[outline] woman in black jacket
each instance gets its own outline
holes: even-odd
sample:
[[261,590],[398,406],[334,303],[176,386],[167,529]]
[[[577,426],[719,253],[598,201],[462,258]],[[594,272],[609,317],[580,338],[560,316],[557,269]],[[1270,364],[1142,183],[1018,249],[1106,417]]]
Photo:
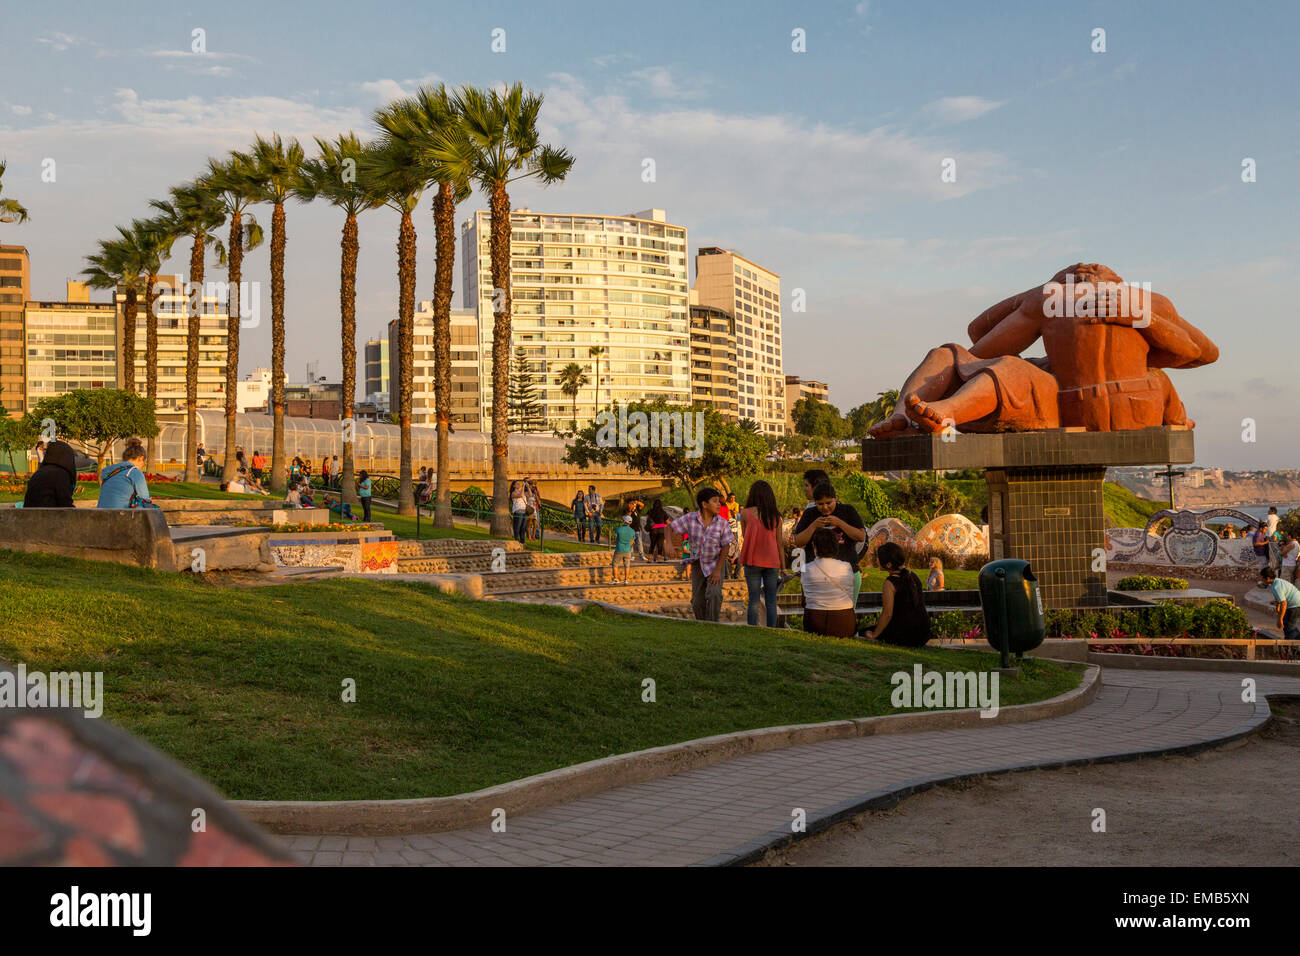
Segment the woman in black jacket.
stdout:
[[866,632],[866,637],[890,644],[912,647],[918,647],[927,643],[931,636],[931,623],[925,606],[920,580],[905,565],[906,556],[901,547],[894,542],[885,542],[877,551],[876,556],[881,568],[889,573],[882,587],[882,610],[874,628]]
[[77,478],[75,453],[71,446],[61,441],[53,441],[46,447],[43,462],[28,482],[23,504],[24,508],[74,507],[73,498]]

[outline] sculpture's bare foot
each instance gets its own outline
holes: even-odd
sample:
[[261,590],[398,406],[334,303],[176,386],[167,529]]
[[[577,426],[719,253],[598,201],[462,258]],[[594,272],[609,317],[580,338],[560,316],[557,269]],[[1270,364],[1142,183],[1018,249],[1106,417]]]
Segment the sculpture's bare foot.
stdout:
[[872,426],[869,431],[873,438],[888,438],[905,433],[912,428],[912,424],[908,417],[900,411],[895,413],[889,418]]
[[914,394],[908,397],[906,402],[909,416],[921,431],[931,433],[941,432],[951,423],[951,419],[944,415],[937,406],[926,403]]

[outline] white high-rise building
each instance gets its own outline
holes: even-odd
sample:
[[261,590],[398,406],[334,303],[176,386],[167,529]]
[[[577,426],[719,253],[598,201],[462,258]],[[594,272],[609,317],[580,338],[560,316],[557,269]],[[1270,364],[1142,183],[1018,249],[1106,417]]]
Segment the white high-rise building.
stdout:
[[[662,399],[682,406],[691,403],[686,228],[668,223],[663,210],[652,209],[623,216],[538,214],[522,208],[512,213],[512,358],[515,346],[522,346],[538,379],[537,396],[549,425],[565,428],[574,416],[574,401],[560,391],[560,373],[570,362],[579,364],[589,379],[577,396],[577,422],[581,428],[600,409],[619,402]],[[490,256],[490,214],[480,210],[462,226],[463,303],[477,311],[480,341],[480,373],[483,428],[489,431],[492,397],[493,289]],[[593,357],[592,347],[604,350]]]
[[[185,292],[186,281],[179,275],[157,276],[156,288],[160,291],[154,304],[158,330],[157,361],[157,411],[162,412],[185,411],[186,375],[188,364],[188,298]],[[197,395],[197,408],[224,408],[228,349],[227,302],[214,295],[204,295],[200,323]],[[145,394],[147,386],[147,326],[146,295],[140,293],[135,340],[135,380],[137,392]],[[116,295],[119,308],[124,308],[125,294],[119,291]]]
[[[451,371],[451,423],[459,430],[481,430],[479,371],[479,334],[477,312],[471,309],[451,309],[449,318]],[[413,356],[412,425],[436,426],[435,354],[433,301],[425,300],[417,303],[413,318]],[[385,400],[393,412],[399,411],[401,399],[400,351],[393,347],[389,352],[389,369],[387,375],[390,390]],[[390,321],[388,342],[399,342],[399,320]]]
[[735,316],[737,402],[739,418],[757,421],[763,434],[781,436],[787,431],[785,388],[785,376],[783,372],[780,276],[733,252],[714,247],[703,247],[697,252],[695,290],[700,306],[723,310]]

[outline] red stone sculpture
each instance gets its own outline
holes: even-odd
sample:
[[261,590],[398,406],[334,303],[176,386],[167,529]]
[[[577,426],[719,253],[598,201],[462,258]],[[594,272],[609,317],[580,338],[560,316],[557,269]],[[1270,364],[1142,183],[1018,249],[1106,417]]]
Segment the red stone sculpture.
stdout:
[[[951,343],[932,350],[901,387],[899,402],[890,418],[870,428],[874,438],[939,432],[950,426],[962,432],[984,433],[1078,426],[1093,431],[1131,430],[1163,425],[1193,427],[1164,368],[1192,368],[1217,361],[1218,347],[1178,314],[1167,297],[1125,284],[1117,274],[1103,265],[1080,263],[1060,271],[1051,282],[1005,299],[978,316],[969,326],[970,349]],[[1020,358],[1020,354],[1041,336],[1047,358]]]

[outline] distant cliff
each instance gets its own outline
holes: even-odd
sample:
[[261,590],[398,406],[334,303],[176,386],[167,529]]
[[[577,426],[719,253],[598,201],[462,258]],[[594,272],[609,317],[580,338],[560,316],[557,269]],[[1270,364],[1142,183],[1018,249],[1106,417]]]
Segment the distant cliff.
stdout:
[[[1263,474],[1255,477],[1226,480],[1222,485],[1207,483],[1198,488],[1189,487],[1182,479],[1175,479],[1175,503],[1180,507],[1198,508],[1273,504],[1284,506],[1300,503],[1300,482],[1284,476]],[[1152,481],[1120,476],[1113,480],[1140,497],[1158,501],[1168,502],[1168,484],[1164,481]]]

